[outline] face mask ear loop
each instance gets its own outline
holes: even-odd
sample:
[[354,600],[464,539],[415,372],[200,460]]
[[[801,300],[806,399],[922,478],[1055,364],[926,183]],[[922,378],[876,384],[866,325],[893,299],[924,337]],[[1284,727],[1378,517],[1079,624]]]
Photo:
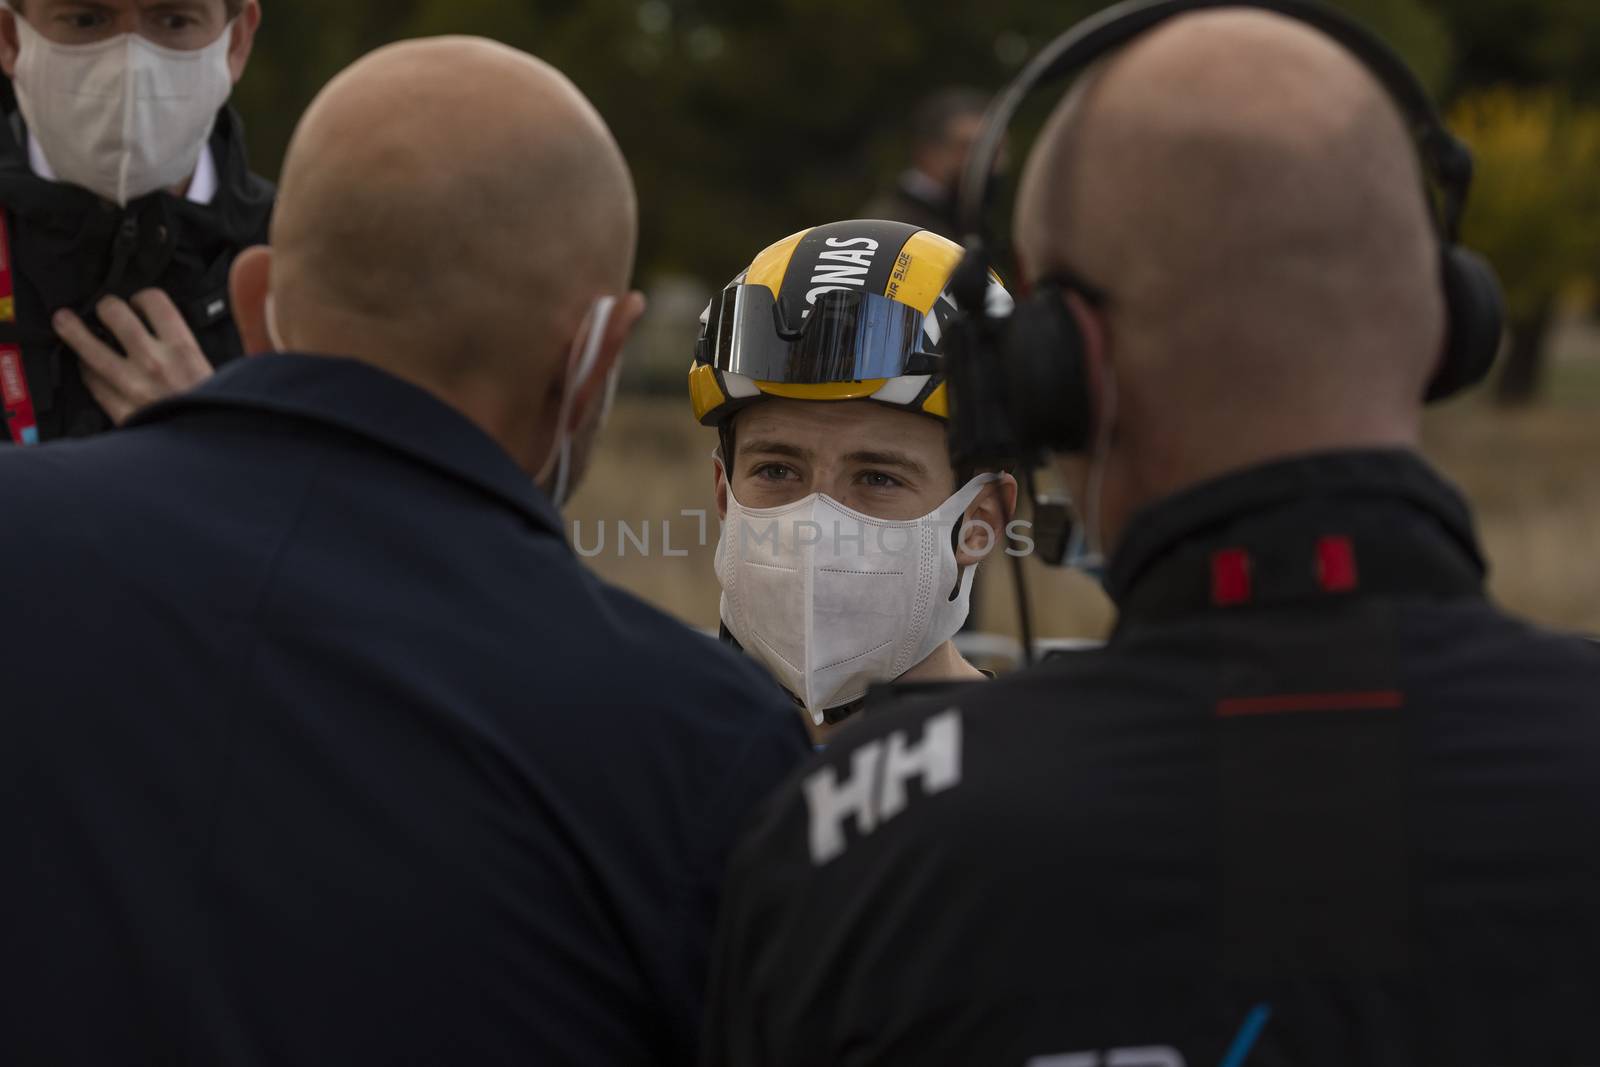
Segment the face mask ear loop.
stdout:
[[265,327],[270,345],[274,353],[283,353],[287,347],[283,340],[277,321],[274,295],[269,292],[265,299],[264,313]]
[[[1021,652],[1022,665],[1026,670],[1035,664],[1035,642],[1032,610],[1022,553],[1007,551],[1010,560],[1016,608],[1019,621],[1019,635],[1022,647]],[[1038,494],[1032,469],[1025,465],[1019,470],[1027,500],[1033,507],[1035,516],[1038,511]]]
[[[724,517],[724,528],[729,520],[737,523],[741,521],[743,510],[733,491],[730,477],[719,447],[713,449],[710,454],[715,466],[722,476],[728,503],[727,509],[728,515]],[[725,527],[721,535],[726,536]]]
[[[715,556],[715,567],[719,582],[723,588],[723,595],[719,610],[719,622],[740,644],[747,653],[752,651],[749,639],[751,629],[748,625],[738,584],[727,577],[727,571],[737,572],[737,561],[742,545],[739,539],[743,536],[743,511],[730,486],[728,492],[728,507],[720,526]],[[718,468],[725,471],[719,455],[714,450],[711,455]],[[726,608],[732,619],[722,613],[722,608]]]
[[[621,379],[622,361],[618,358],[608,373],[598,424],[601,428],[607,423],[614,406]],[[590,346],[598,356],[598,347],[604,338],[610,317],[616,307],[616,299],[609,296],[599,298],[595,307],[596,324],[591,337]]]
[[[954,494],[940,510],[970,492],[970,497],[963,501],[955,517],[950,542],[953,557],[960,551],[968,525],[966,513],[987,486],[1001,481],[1001,474],[994,472],[986,472],[976,476]],[[971,585],[968,576],[978,566],[976,562],[963,568],[958,563],[956,582],[947,595],[948,602],[954,602],[962,594],[964,585]],[[990,548],[991,552],[1003,532],[990,530]]]
[[1103,492],[1113,429],[1117,413],[1118,393],[1114,369],[1107,363],[1104,368],[1105,384],[1102,393],[1101,409],[1097,419],[1094,449],[1091,459],[1086,491],[1087,495],[1085,519],[1088,552],[1083,564],[1101,569],[1105,564],[1103,520]]
[[[551,496],[558,508],[565,503],[570,480],[571,435],[567,427],[576,398],[596,365],[610,315],[615,305],[615,297],[605,296],[596,299],[589,316],[590,323],[583,345],[575,348],[569,363],[568,385],[564,391],[556,429],[557,442],[535,480],[541,484],[546,483],[554,468],[556,479]],[[608,395],[611,388],[608,382]]]

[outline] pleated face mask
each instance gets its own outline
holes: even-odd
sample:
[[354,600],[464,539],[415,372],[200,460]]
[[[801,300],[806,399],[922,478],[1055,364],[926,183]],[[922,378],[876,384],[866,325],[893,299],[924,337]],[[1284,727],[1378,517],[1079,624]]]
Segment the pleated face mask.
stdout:
[[976,476],[932,513],[914,520],[883,520],[852,510],[820,492],[781,507],[744,509],[728,490],[728,507],[717,552],[722,621],[747,652],[764,663],[821,725],[824,711],[860,699],[870,685],[892,681],[927,658],[958,631],[967,617],[974,569],[957,565],[953,533],[984,486],[1000,479],[993,473]]
[[16,18],[20,47],[13,87],[29,131],[59,180],[80,186],[120,205],[147,194],[178,185],[193,174],[219,111],[231,93],[232,79],[228,59],[233,23],[212,44],[197,50],[168,49],[132,33],[89,44],[67,45],[49,41],[20,16]]

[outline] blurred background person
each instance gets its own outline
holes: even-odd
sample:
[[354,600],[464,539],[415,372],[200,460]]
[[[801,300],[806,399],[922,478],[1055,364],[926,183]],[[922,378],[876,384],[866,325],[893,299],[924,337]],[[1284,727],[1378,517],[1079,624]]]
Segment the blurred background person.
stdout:
[[1467,503],[1420,456],[1423,399],[1466,387],[1488,371],[1500,339],[1497,289],[1489,270],[1452,242],[1472,169],[1396,58],[1349,26],[1332,36],[1276,12],[1162,2],[1125,8],[1123,22],[1080,27],[1071,89],[1039,88],[1060,103],[1029,154],[1012,229],[1032,296],[1010,321],[1016,347],[962,356],[1013,368],[1006,402],[1023,445],[1054,446],[1094,547],[1111,551],[1107,585],[1121,612],[1109,646],[852,726],[766,805],[731,875],[715,971],[710,1064],[951,1063],[1070,1064],[1579,1064],[1600,1058],[1592,1006],[1600,1000],[1600,840],[1600,645],[1520,621],[1484,595],[1484,565]]
[[[951,640],[968,616],[973,578],[982,559],[1007,549],[1017,485],[1008,473],[953,470],[946,440],[947,396],[941,341],[952,303],[944,291],[962,247],[912,224],[860,219],[809,228],[768,246],[708,307],[688,384],[696,419],[719,430],[719,454],[713,465],[717,511],[723,522],[715,569],[722,589],[721,636],[765,664],[804,709],[815,741],[874,701],[869,689],[894,683],[896,690],[986,677],[961,655]],[[996,280],[990,290],[996,306],[1010,307],[1010,297]]]
[[20,1064],[694,1063],[710,933],[728,848],[747,810],[807,748],[791,707],[757,665],[593,578],[562,537],[562,488],[579,482],[623,344],[644,308],[629,286],[638,223],[630,171],[599,114],[555,68],[498,43],[449,37],[386,47],[338,76],[308,110],[289,152],[272,247],[248,250],[233,267],[234,309],[250,351],[259,352],[108,436],[0,453],[0,501],[32,521],[0,525],[10,595],[28,606],[0,620],[9,684],[0,712],[0,835],[9,849],[0,894],[0,1062]]
[[862,218],[898,220],[958,241],[965,236],[957,232],[956,198],[961,176],[983,120],[989,96],[975,89],[955,87],[942,90],[920,102],[909,117],[910,166],[898,175],[893,186],[872,199],[860,212]]
[[150,401],[191,386],[243,351],[229,308],[228,271],[236,253],[265,239],[274,194],[271,184],[249,171],[239,116],[225,104],[247,65],[262,12],[257,0],[12,0],[0,12],[0,65],[9,79],[0,90],[0,257],[0,374],[9,441],[27,443],[99,432]]

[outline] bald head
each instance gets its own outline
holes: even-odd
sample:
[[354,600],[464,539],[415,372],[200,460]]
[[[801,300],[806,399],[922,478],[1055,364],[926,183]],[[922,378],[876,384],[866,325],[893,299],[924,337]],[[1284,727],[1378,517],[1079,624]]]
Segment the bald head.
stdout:
[[1275,454],[1329,447],[1409,443],[1415,436],[1421,397],[1443,343],[1443,306],[1437,254],[1415,151],[1396,108],[1375,78],[1342,46],[1296,21],[1261,11],[1226,9],[1173,18],[1082,77],[1051,119],[1027,165],[1019,203],[1016,241],[1032,275],[1068,268],[1103,287],[1112,298],[1101,319],[1120,395],[1119,442],[1144,454],[1122,458],[1143,471],[1147,494]]
[[285,342],[293,348],[359,356],[426,384],[449,387],[539,386],[562,373],[568,348],[594,298],[623,291],[631,271],[636,235],[636,198],[626,164],[600,115],[559,71],[528,55],[485,39],[443,38],[399,43],[366,56],[333,80],[315,100],[296,130],[286,161],[273,231],[272,285]]

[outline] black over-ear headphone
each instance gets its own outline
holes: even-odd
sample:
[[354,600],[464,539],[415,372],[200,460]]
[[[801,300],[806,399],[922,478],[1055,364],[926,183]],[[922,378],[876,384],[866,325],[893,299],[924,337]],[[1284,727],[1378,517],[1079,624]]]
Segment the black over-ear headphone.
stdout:
[[1171,17],[1223,6],[1260,9],[1302,21],[1341,43],[1379,79],[1400,110],[1415,139],[1425,177],[1424,190],[1440,241],[1442,282],[1448,311],[1446,352],[1425,395],[1428,402],[1446,398],[1480,382],[1491,369],[1501,341],[1504,314],[1499,282],[1487,261],[1455,243],[1474,167],[1469,149],[1448,131],[1424,88],[1402,59],[1371,31],[1319,0],[1128,0],[1079,23],[1038,54],[992,104],[963,175],[960,219],[968,250],[950,285],[961,313],[946,329],[946,360],[951,402],[950,447],[955,466],[1036,465],[1050,452],[1081,452],[1089,446],[1094,413],[1079,327],[1061,297],[1072,290],[1093,304],[1101,297],[1090,285],[1058,275],[1036,287],[1008,316],[995,316],[985,306],[991,254],[984,209],[993,190],[994,168],[1003,139],[1021,104],[1040,88],[1075,77],[1096,60]]

